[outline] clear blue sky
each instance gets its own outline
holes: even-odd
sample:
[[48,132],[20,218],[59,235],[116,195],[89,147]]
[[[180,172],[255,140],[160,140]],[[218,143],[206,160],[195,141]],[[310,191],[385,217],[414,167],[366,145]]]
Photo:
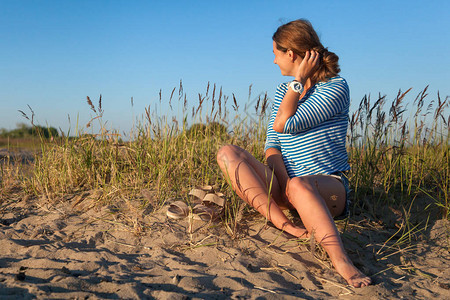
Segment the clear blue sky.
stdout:
[[[144,107],[158,102],[160,88],[167,100],[173,87],[178,86],[180,78],[193,106],[197,101],[197,93],[204,93],[208,82],[223,86],[224,95],[234,93],[241,104],[247,101],[249,84],[253,85],[253,95],[267,91],[271,98],[278,83],[290,80],[282,77],[273,60],[271,35],[281,23],[300,18],[309,19],[319,34],[324,45],[340,56],[341,74],[350,84],[353,111],[365,93],[374,97],[381,93],[392,99],[400,89],[405,90],[412,87],[411,102],[420,90],[430,84],[430,100],[435,99],[438,89],[443,97],[450,95],[450,17],[450,1],[286,1],[125,1],[0,0],[0,128],[12,129],[20,122],[25,122],[18,110],[28,111],[27,104],[32,107],[40,124],[59,127],[65,131],[69,129],[68,114],[72,121],[72,131],[78,114],[82,123],[87,122],[91,114],[86,103],[86,95],[96,101],[102,93],[107,125],[124,132],[130,129],[134,117],[144,113]],[[129,104],[132,96],[134,100],[134,108]]]

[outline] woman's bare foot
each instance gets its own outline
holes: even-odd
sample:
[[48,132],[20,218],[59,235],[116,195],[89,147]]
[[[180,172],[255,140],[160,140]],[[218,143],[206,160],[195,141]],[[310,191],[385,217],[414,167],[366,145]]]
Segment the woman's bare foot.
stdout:
[[309,236],[308,232],[307,232],[306,228],[294,225],[289,224],[284,227],[283,230],[288,233],[295,237],[300,238],[308,238]]
[[367,286],[371,284],[371,279],[355,267],[348,257],[341,259],[332,262],[336,270],[347,282],[351,286],[358,288]]

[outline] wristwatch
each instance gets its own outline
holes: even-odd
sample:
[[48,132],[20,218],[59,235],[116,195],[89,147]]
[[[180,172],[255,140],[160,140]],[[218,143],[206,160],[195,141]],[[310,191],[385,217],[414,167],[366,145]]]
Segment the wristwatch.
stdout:
[[295,80],[294,80],[289,83],[289,86],[293,91],[301,94],[303,91],[303,87],[302,85],[299,81]]

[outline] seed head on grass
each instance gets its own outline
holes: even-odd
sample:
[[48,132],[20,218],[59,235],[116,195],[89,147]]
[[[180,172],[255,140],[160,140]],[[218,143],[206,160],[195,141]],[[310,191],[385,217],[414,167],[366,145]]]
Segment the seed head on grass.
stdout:
[[89,96],[87,96],[87,102],[91,109],[94,113],[98,113],[97,112],[94,105],[93,104]]

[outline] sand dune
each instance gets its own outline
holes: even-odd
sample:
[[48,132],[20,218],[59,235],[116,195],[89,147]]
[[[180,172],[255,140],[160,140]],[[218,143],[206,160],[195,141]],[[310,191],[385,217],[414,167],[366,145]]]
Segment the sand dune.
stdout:
[[[139,210],[141,221],[139,229],[142,233],[135,236],[136,226],[126,223],[126,214],[120,217],[113,208],[89,209],[89,204],[73,206],[73,201],[51,207],[40,207],[32,200],[5,204],[0,210],[0,299],[36,298],[143,299],[330,299],[338,297],[345,299],[391,299],[395,298],[416,299],[450,299],[449,240],[449,223],[444,221],[438,221],[431,225],[422,242],[412,249],[401,254],[393,254],[383,259],[374,255],[377,249],[376,243],[383,243],[390,232],[361,230],[350,226],[344,237],[344,242],[351,257],[357,266],[372,277],[374,284],[366,288],[359,289],[351,288],[333,271],[328,262],[317,258],[321,253],[319,248],[313,255],[309,246],[286,236],[276,229],[264,225],[264,220],[256,218],[243,224],[239,238],[231,239],[221,224],[184,219],[177,221],[167,219],[164,208],[152,215]],[[189,234],[189,222],[193,225]]]

